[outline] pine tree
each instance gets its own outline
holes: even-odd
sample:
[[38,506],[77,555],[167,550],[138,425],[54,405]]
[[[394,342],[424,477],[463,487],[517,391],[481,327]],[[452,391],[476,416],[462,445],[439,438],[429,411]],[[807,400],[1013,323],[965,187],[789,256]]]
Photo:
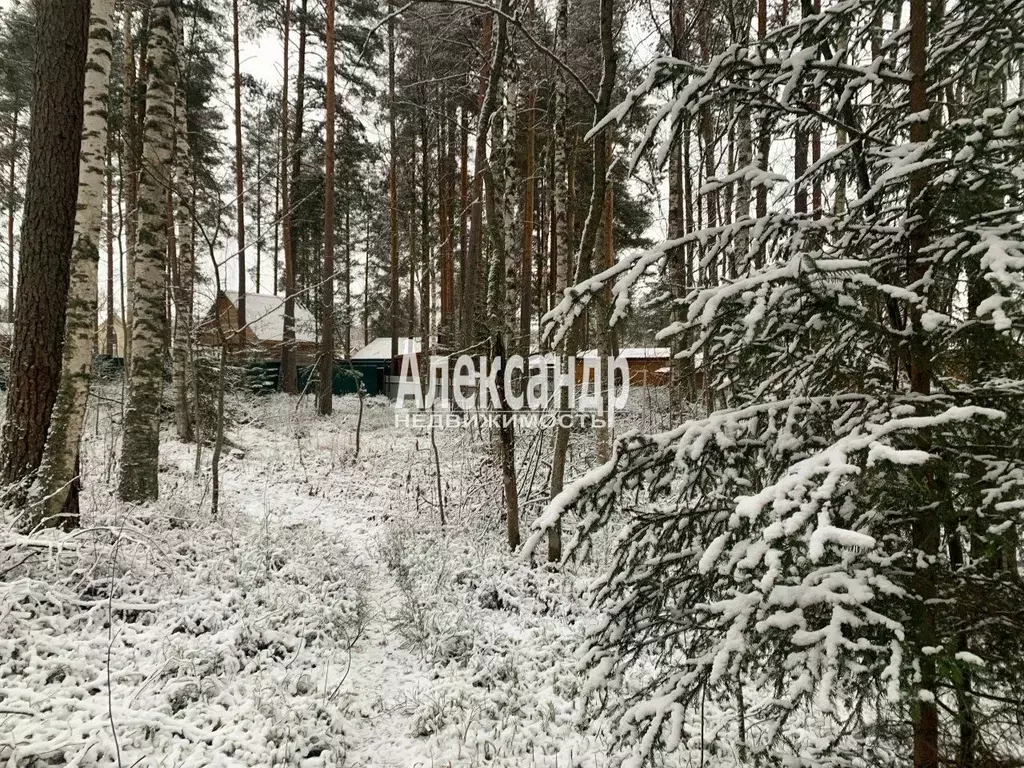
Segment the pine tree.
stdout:
[[6,485],[18,483],[34,474],[41,461],[60,378],[71,254],[74,238],[82,130],[85,69],[89,23],[89,5],[78,0],[63,0],[37,5],[35,48],[37,53],[22,229],[14,339],[11,358],[11,371],[0,451],[0,481]]
[[[610,699],[635,750],[633,765],[681,742],[686,712],[705,703],[733,712],[755,696],[757,718],[735,718],[714,739],[764,759],[853,764],[934,766],[986,752],[995,763],[1008,756],[1000,733],[1018,718],[1012,686],[1021,673],[1024,601],[1016,542],[1021,525],[1022,360],[1017,342],[1024,282],[1024,218],[1020,215],[1023,101],[1003,86],[1018,74],[1020,63],[1005,55],[1024,19],[1021,3],[964,4],[943,8],[914,0],[907,32],[885,36],[877,28],[883,4],[861,0],[803,6],[800,20],[753,41],[730,43],[693,66],[668,60],[610,116],[619,120],[657,84],[674,88],[649,124],[634,162],[672,113],[695,117],[704,146],[712,110],[736,103],[782,130],[827,136],[840,124],[848,138],[800,176],[764,173],[761,156],[702,186],[704,226],[620,262],[573,291],[558,322],[563,334],[583,299],[609,286],[621,305],[642,275],[681,245],[701,246],[708,282],[685,295],[686,315],[662,333],[689,339],[682,352],[700,360],[717,409],[662,434],[621,439],[605,467],[554,500],[530,542],[532,547],[571,507],[585,516],[569,552],[580,552],[592,532],[614,520],[624,493],[639,493],[595,597],[605,616],[587,640],[586,660],[593,670],[591,691],[615,683],[636,663],[657,665],[651,683],[632,700]],[[722,219],[715,205],[742,179],[775,194],[762,215]],[[829,215],[793,200],[817,178],[824,188],[850,177],[857,194]],[[813,741],[787,727],[799,711],[818,722]]]

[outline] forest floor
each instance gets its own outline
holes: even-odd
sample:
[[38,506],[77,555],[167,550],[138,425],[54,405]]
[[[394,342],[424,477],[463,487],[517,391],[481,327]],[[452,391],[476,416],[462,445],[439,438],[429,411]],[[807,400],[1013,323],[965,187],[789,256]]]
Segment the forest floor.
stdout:
[[[507,552],[499,480],[482,435],[440,430],[435,437],[448,525],[439,525],[435,457],[428,434],[396,426],[387,401],[366,401],[359,459],[354,458],[358,400],[337,397],[334,417],[318,418],[308,398],[298,403],[281,396],[233,402],[222,468],[220,514],[212,519],[208,450],[195,474],[195,446],[179,443],[167,427],[162,448],[160,502],[142,508],[124,506],[115,498],[120,426],[119,392],[110,392],[90,416],[83,455],[83,529],[72,534],[46,532],[27,537],[0,529],[0,761],[7,765],[228,766],[256,765],[436,766],[616,766],[625,755],[612,745],[612,725],[599,717],[582,726],[576,710],[585,679],[574,655],[590,616],[584,592],[603,557],[600,546],[588,564],[559,571],[536,565]],[[521,474],[540,489],[549,437],[533,435],[520,440]],[[525,526],[538,514],[544,494],[523,491]],[[698,749],[679,753],[665,765],[691,765]],[[733,764],[724,753],[713,765]]]

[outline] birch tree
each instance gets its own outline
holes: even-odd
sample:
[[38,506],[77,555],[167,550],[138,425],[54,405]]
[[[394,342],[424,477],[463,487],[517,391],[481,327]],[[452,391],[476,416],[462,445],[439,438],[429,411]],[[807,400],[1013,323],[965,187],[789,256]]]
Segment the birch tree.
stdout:
[[166,320],[165,314],[167,233],[166,192],[172,182],[172,160],[175,123],[175,99],[177,72],[178,9],[175,0],[153,0],[147,56],[147,91],[143,141],[144,160],[139,192],[139,228],[136,246],[133,291],[133,314],[131,326],[132,355],[128,372],[127,393],[118,495],[125,501],[142,502],[157,499],[158,491],[159,425],[163,377],[163,343]]
[[[35,490],[40,506],[35,509],[39,519],[49,524],[56,523],[64,509],[75,482],[78,447],[85,419],[92,368],[98,300],[98,277],[99,243],[101,233],[108,126],[109,84],[113,42],[113,0],[92,0],[89,28],[89,40],[84,89],[84,113],[74,241],[71,257],[71,269],[60,382]],[[76,521],[65,518],[65,527]]]

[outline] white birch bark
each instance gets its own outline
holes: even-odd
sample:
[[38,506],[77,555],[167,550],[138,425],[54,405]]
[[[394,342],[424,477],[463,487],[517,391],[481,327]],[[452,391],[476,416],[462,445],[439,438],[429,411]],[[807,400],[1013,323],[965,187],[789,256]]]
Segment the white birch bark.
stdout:
[[39,504],[36,514],[51,524],[59,519],[75,478],[78,447],[84,424],[91,376],[97,314],[99,241],[101,231],[108,125],[109,79],[113,44],[113,0],[93,0],[89,28],[89,43],[84,92],[84,116],[74,240],[60,384],[37,480],[34,491]]
[[164,374],[163,361],[167,233],[166,190],[172,182],[172,149],[175,126],[174,104],[176,84],[177,11],[173,0],[153,0],[147,60],[148,67],[146,111],[144,125],[144,160],[139,192],[139,224],[135,255],[135,278],[133,286],[133,314],[131,327],[132,355],[128,375],[128,391],[124,422],[119,493],[121,500],[137,502],[155,500],[158,495],[158,465],[160,409]]

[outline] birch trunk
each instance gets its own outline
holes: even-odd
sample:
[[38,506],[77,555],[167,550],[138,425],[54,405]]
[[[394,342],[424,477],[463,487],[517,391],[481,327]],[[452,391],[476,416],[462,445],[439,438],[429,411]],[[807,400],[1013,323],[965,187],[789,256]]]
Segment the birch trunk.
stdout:
[[[113,37],[112,30],[113,0],[92,0],[89,27],[89,44],[84,93],[84,116],[78,188],[78,199],[60,382],[35,490],[41,506],[35,511],[43,524],[77,527],[77,507],[71,492],[76,480],[78,446],[85,420],[92,366],[98,299],[98,267],[106,160],[109,90]],[[62,517],[70,498],[72,519]]]
[[162,352],[165,323],[165,268],[167,241],[165,191],[172,178],[171,162],[174,127],[174,103],[176,72],[177,13],[173,0],[153,0],[147,59],[147,101],[144,128],[144,161],[139,190],[139,229],[136,247],[133,313],[131,328],[132,348],[124,426],[119,494],[123,501],[140,502],[155,500],[158,495],[159,422],[164,370]]

